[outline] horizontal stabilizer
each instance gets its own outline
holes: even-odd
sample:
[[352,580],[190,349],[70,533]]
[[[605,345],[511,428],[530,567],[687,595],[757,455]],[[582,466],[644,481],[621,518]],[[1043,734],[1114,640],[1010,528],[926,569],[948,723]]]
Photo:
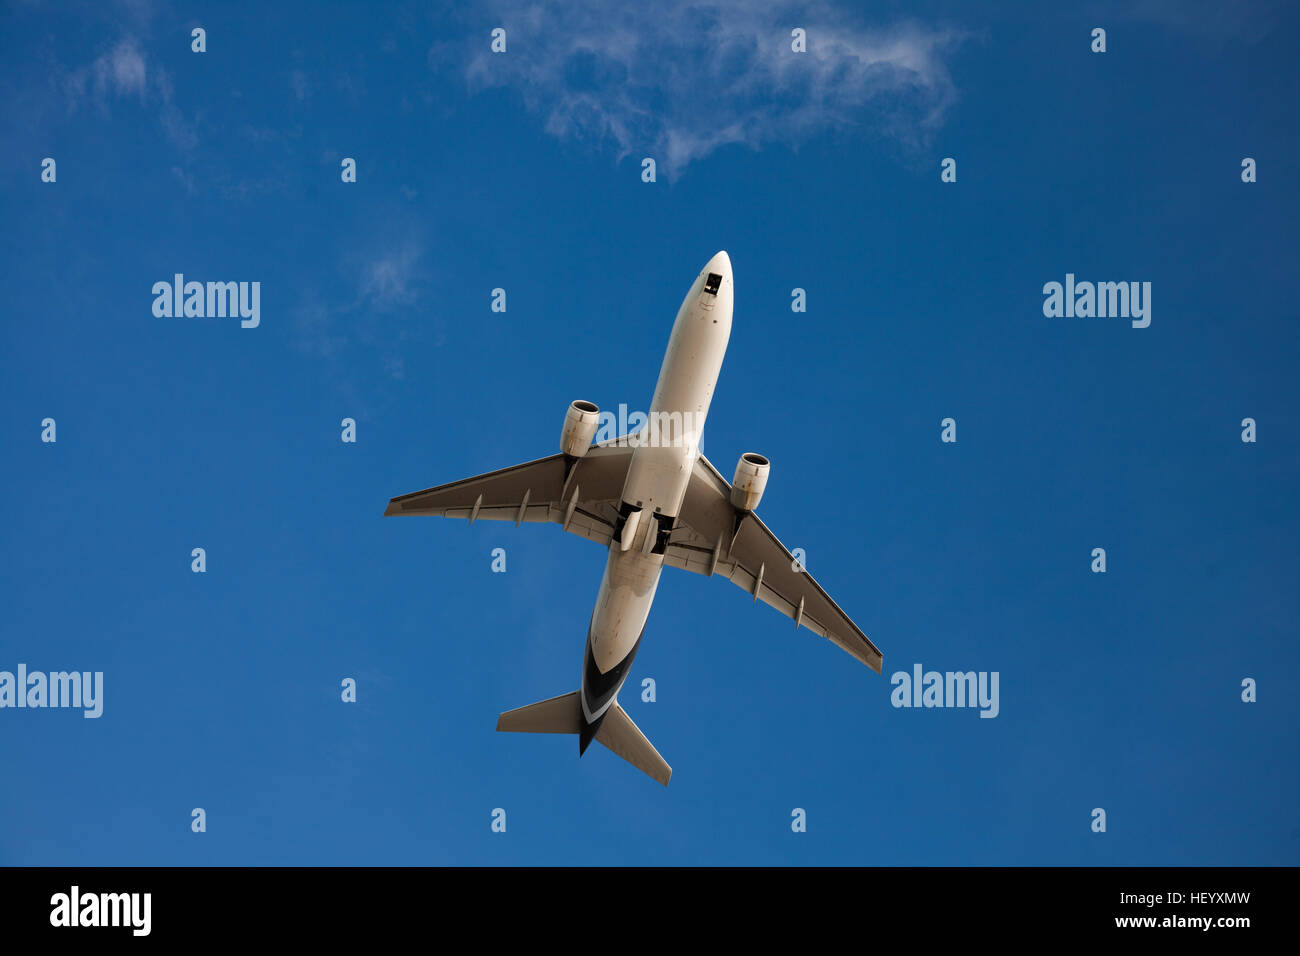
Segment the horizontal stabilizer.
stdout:
[[[615,700],[604,714],[594,739],[615,754],[667,787],[672,769]],[[503,713],[499,716],[497,730],[508,732],[580,734],[584,727],[580,690]]]
[[595,739],[604,746],[663,785],[667,786],[671,775],[671,768],[616,701],[607,712]]
[[578,734],[582,727],[582,716],[578,690],[564,695],[548,699],[503,713],[499,717],[497,730],[511,732]]

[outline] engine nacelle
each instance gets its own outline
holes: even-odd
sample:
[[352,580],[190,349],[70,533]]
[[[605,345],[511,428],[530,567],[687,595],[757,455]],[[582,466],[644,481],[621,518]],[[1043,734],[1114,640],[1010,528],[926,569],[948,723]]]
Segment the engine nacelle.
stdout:
[[770,462],[763,456],[756,453],[744,453],[739,459],[732,484],[730,499],[734,507],[742,511],[749,512],[757,508],[763,495],[770,470]]
[[576,458],[585,456],[597,432],[599,417],[599,409],[595,404],[577,399],[568,407],[564,421],[561,439],[561,450],[565,455]]

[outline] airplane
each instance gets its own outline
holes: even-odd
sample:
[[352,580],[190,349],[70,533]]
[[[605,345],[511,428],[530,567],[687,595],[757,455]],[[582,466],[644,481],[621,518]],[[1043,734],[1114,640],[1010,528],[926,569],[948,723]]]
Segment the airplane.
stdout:
[[593,739],[660,783],[668,785],[671,768],[617,701],[639,647],[664,566],[711,576],[719,573],[802,626],[829,640],[880,674],[882,654],[754,513],[764,493],[771,466],[767,458],[751,451],[741,454],[731,483],[699,451],[700,438],[730,337],[734,297],[732,266],[727,252],[718,251],[695,278],[676,316],[644,429],[596,444],[599,408],[588,401],[573,401],[566,410],[558,454],[390,499],[384,514],[499,520],[556,523],[569,532],[608,547],[608,558],[589,625],[579,690],[500,714],[497,731],[577,735],[581,757]]

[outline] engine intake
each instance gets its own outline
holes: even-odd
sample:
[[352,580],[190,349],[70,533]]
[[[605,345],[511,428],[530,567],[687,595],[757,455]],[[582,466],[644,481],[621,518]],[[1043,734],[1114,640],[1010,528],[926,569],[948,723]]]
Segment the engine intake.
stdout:
[[763,495],[770,470],[770,462],[763,456],[756,453],[744,453],[739,459],[732,484],[730,499],[734,507],[742,511],[749,512],[757,508]]
[[595,404],[582,400],[572,401],[565,415],[560,444],[562,452],[566,455],[575,458],[583,458],[590,447],[597,431],[599,419],[599,409]]

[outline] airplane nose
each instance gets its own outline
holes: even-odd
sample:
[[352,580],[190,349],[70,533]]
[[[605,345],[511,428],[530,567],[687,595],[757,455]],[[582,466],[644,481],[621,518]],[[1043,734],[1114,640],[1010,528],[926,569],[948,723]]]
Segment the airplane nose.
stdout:
[[731,262],[726,251],[724,250],[716,253],[709,261],[703,271],[715,273],[730,277],[732,269]]

